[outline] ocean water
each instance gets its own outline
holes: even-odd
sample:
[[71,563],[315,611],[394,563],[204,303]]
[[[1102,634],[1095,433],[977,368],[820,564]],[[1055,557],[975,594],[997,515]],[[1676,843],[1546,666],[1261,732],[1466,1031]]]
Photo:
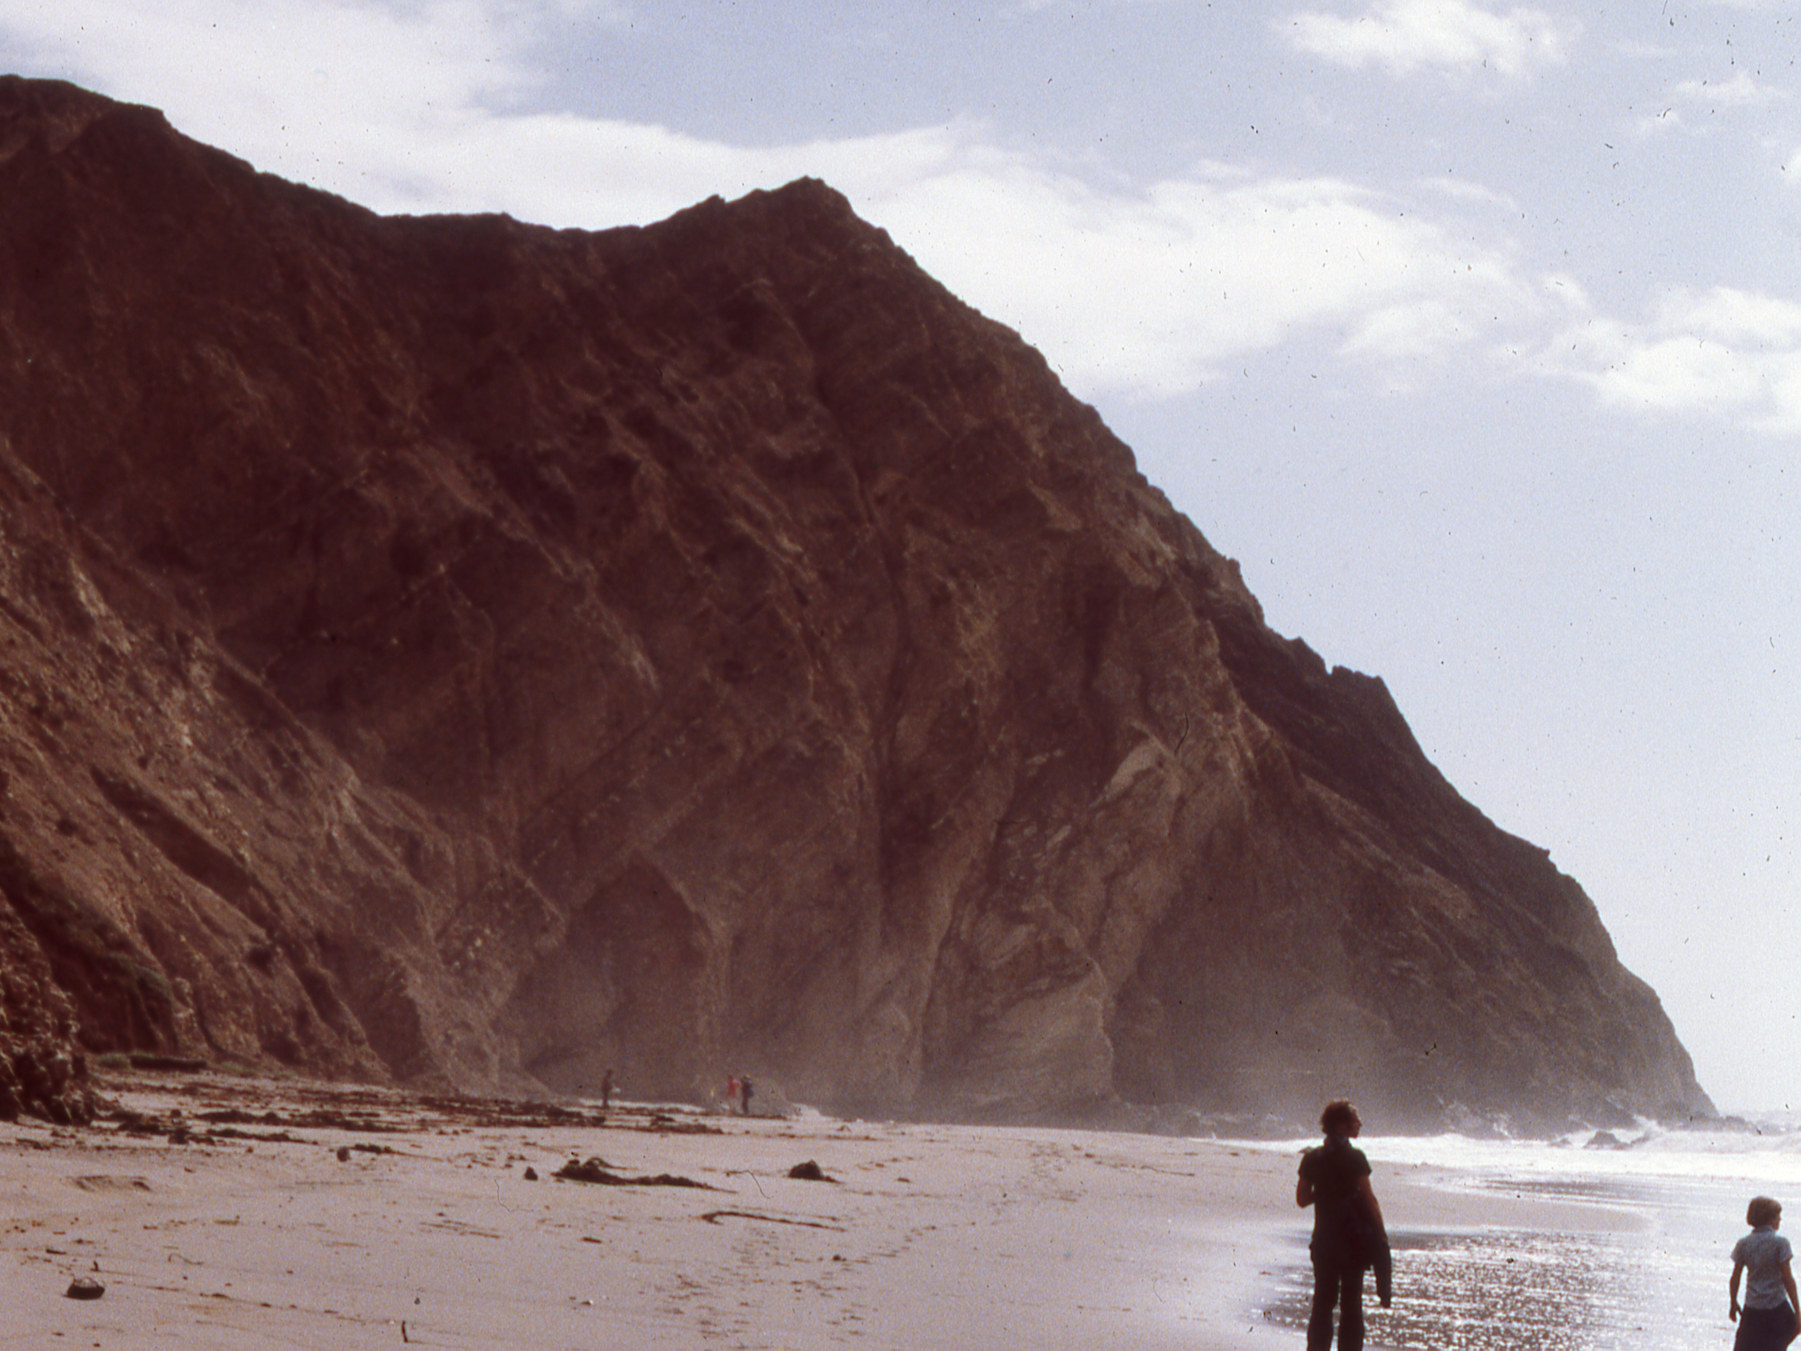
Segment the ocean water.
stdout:
[[[1584,1224],[1526,1230],[1499,1225],[1441,1229],[1410,1227],[1404,1214],[1388,1213],[1395,1264],[1395,1303],[1390,1311],[1377,1308],[1371,1280],[1366,1291],[1369,1351],[1682,1351],[1731,1345],[1727,1290],[1731,1246],[1744,1231],[1745,1204],[1757,1193],[1773,1195],[1788,1208],[1789,1229],[1801,1224],[1801,1122],[1768,1119],[1742,1131],[1640,1130],[1622,1149],[1587,1149],[1585,1136],[1554,1142],[1475,1141],[1454,1136],[1359,1140],[1380,1178],[1383,1165],[1420,1165],[1431,1185],[1472,1195],[1526,1196],[1628,1213],[1632,1223],[1624,1233]],[[1259,1314],[1268,1324],[1301,1332],[1306,1323],[1311,1284],[1303,1240],[1289,1265],[1276,1275]],[[1295,1154],[1313,1141],[1288,1145]]]

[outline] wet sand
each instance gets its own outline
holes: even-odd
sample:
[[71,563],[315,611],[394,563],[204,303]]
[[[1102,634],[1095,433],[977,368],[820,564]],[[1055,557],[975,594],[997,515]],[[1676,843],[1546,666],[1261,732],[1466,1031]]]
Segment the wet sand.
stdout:
[[[1692,1351],[1697,1347],[1730,1345],[1733,1329],[1726,1317],[1725,1281],[1747,1187],[1743,1181],[1665,1173],[1655,1164],[1628,1172],[1584,1167],[1583,1150],[1563,1149],[1554,1176],[1533,1175],[1546,1164],[1547,1147],[1539,1146],[1539,1158],[1516,1160],[1525,1173],[1481,1165],[1401,1174],[1383,1196],[1394,1251],[1396,1300],[1394,1309],[1371,1313],[1370,1351]],[[1301,1346],[1310,1295],[1309,1275],[1298,1262],[1283,1270],[1262,1301],[1267,1322],[1288,1328],[1292,1346]],[[1391,1170],[1378,1162],[1378,1178]]]
[[[210,1348],[427,1346],[469,1348],[727,1347],[764,1348],[1176,1347],[1213,1351],[1295,1344],[1288,1298],[1305,1252],[1306,1217],[1293,1206],[1293,1159],[1216,1143],[1098,1132],[710,1116],[629,1104],[605,1115],[234,1077],[134,1075],[106,1085],[128,1115],[77,1131],[24,1123],[1,1127],[0,1347]],[[1390,1221],[1436,1232],[1479,1224],[1564,1233],[1626,1234],[1643,1223],[1629,1211],[1528,1196],[1466,1196],[1436,1188],[1426,1174],[1378,1179]],[[555,1179],[563,1164],[596,1157],[623,1186]],[[106,1285],[98,1301],[66,1299],[71,1278],[87,1275]],[[789,1170],[810,1161],[835,1181],[795,1180]]]

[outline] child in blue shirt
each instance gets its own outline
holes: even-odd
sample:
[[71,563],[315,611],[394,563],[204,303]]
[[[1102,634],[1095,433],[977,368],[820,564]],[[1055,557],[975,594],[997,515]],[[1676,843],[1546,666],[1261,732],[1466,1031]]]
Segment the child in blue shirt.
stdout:
[[[1750,1202],[1746,1217],[1753,1230],[1736,1242],[1732,1253],[1734,1265],[1729,1284],[1731,1319],[1739,1324],[1733,1351],[1784,1351],[1801,1331],[1801,1302],[1791,1268],[1792,1249],[1788,1240],[1777,1233],[1781,1219],[1781,1205],[1770,1197],[1758,1196]],[[1742,1308],[1739,1299],[1741,1277],[1749,1276]]]

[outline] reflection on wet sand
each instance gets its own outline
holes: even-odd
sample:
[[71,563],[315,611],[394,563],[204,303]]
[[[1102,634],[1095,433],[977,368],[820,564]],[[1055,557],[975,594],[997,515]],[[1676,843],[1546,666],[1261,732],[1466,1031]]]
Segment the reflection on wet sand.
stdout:
[[[1631,1207],[1647,1217],[1646,1229],[1637,1233],[1590,1233],[1492,1229],[1432,1232],[1393,1229],[1396,1303],[1389,1311],[1370,1306],[1367,1345],[1370,1351],[1672,1351],[1728,1342],[1720,1233],[1732,1234],[1734,1193],[1716,1182],[1704,1186],[1681,1180],[1624,1184],[1489,1180],[1485,1186],[1510,1195]],[[1302,1246],[1264,1311],[1271,1324],[1304,1334],[1311,1283]]]

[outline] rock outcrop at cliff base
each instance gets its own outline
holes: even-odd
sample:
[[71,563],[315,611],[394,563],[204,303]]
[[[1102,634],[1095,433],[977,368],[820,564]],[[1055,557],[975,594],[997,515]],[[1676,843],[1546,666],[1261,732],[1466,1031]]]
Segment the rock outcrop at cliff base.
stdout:
[[1380,681],[1337,669],[1269,629],[1235,568],[1136,471],[1131,454],[1016,335],[966,308],[819,182],[703,204],[651,228],[557,232],[498,217],[388,218],[273,178],[174,133],[158,113],[57,84],[6,78],[0,82],[0,932],[9,1037],[76,1055],[141,1049],[328,1075],[480,1089],[594,1091],[608,1066],[633,1095],[705,1095],[735,1070],[837,1109],[1024,1117],[1092,1112],[1121,1101],[1214,1111],[1311,1113],[1325,1094],[1351,1090],[1389,1123],[1433,1124],[1460,1110],[1528,1123],[1711,1111],[1653,992],[1622,967],[1588,897],[1539,850],[1496,829],[1427,763]]

